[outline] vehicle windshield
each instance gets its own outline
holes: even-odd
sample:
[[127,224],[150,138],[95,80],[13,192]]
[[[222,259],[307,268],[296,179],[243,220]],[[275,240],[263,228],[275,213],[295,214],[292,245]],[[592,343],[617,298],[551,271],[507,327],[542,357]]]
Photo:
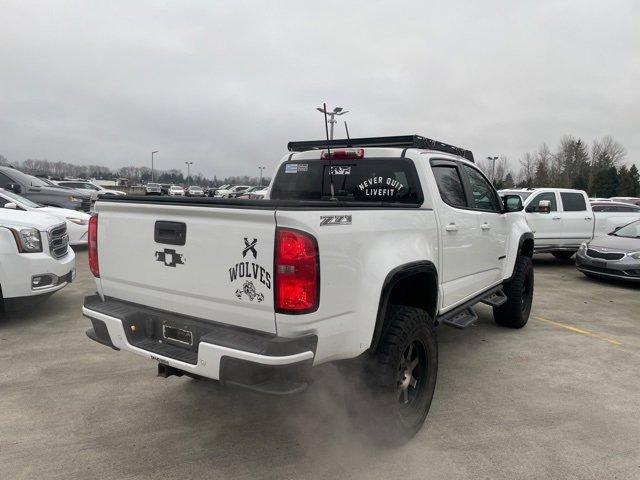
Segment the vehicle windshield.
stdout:
[[620,228],[611,233],[610,235],[621,237],[632,238],[640,238],[640,220],[637,220]]
[[17,194],[13,192],[2,189],[2,195],[7,198],[11,199],[14,203],[30,208],[39,208],[44,206],[39,204]]
[[160,184],[156,183],[148,183],[147,186],[149,187],[156,188],[160,186]]
[[171,186],[170,189],[173,190],[182,190],[182,187],[178,186]]

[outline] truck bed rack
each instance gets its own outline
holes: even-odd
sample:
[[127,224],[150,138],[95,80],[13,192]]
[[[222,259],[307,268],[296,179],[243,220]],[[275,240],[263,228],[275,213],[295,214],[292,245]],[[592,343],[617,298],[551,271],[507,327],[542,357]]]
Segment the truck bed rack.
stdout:
[[433,150],[452,154],[460,156],[472,162],[474,161],[473,153],[469,150],[417,135],[405,135],[401,136],[374,137],[325,140],[297,141],[292,141],[288,143],[288,150],[292,152],[300,152],[310,150],[333,148],[343,148],[362,147],[413,148]]

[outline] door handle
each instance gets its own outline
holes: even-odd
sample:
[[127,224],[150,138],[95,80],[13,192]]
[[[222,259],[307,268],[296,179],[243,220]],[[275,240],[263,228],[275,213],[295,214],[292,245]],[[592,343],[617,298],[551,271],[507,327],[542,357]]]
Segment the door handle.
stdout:
[[555,220],[559,220],[562,218],[560,217],[554,217],[551,219]]
[[486,223],[481,224],[481,229],[484,230],[489,230],[491,229],[491,225],[490,224],[485,222]]
[[592,217],[586,217],[583,219],[587,220],[587,221],[592,219]]
[[449,223],[445,228],[445,230],[450,232],[457,231],[458,231],[458,226],[454,223]]

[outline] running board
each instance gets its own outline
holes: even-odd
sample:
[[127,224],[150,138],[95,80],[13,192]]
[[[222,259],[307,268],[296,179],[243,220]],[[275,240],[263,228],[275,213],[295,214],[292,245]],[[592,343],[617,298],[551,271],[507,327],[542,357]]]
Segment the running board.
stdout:
[[507,297],[502,290],[501,288],[493,292],[488,295],[481,300],[481,302],[493,307],[499,307],[507,301]]
[[451,326],[455,328],[462,329],[466,328],[475,322],[479,318],[475,312],[471,307],[467,307],[467,308],[461,311],[456,310],[454,314],[450,316],[445,314],[440,320],[444,324]]
[[479,318],[472,307],[479,303],[484,303],[493,307],[498,307],[506,302],[507,298],[501,286],[495,287],[450,311],[437,318],[439,322],[459,329],[463,329],[469,327]]

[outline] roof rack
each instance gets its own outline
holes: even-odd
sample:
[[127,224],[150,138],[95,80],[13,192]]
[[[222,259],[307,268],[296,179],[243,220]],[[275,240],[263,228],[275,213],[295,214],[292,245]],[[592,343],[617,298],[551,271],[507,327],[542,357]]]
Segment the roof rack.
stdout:
[[308,150],[332,148],[371,147],[385,147],[414,148],[434,150],[452,154],[460,156],[472,162],[474,161],[473,153],[468,150],[424,137],[417,135],[406,135],[402,136],[374,137],[345,139],[302,141],[288,142],[288,150],[294,152],[299,152]]

